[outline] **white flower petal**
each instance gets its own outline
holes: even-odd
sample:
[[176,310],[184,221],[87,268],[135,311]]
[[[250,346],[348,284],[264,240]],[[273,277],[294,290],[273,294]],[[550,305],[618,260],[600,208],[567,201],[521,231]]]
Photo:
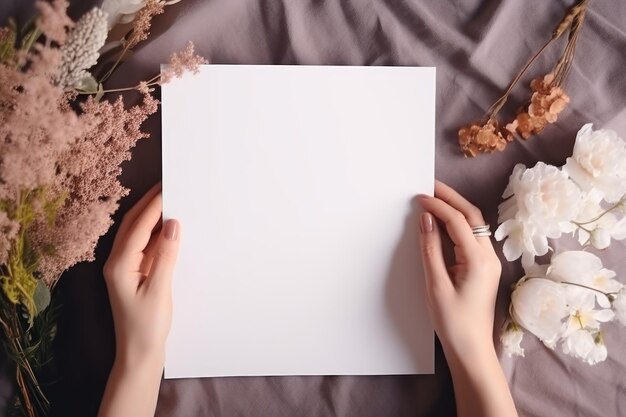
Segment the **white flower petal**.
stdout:
[[603,249],[607,248],[610,244],[611,240],[611,234],[606,230],[602,228],[596,228],[591,234],[591,239],[590,241],[591,245],[598,249]]
[[608,322],[614,319],[615,315],[615,314],[612,310],[608,309],[602,309],[604,310],[599,310],[594,313],[593,315],[594,319],[600,322]]

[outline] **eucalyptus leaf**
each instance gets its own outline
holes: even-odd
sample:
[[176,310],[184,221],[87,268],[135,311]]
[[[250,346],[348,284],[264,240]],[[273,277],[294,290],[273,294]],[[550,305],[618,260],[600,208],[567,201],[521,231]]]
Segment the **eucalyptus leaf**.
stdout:
[[38,280],[37,285],[34,292],[33,299],[36,309],[35,315],[37,315],[44,311],[49,305],[51,300],[51,296],[49,288],[40,280]]

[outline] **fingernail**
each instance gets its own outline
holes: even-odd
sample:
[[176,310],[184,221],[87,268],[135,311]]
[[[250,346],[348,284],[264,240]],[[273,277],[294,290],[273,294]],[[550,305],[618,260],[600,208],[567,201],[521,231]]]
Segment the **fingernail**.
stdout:
[[421,232],[424,233],[428,233],[432,232],[433,228],[432,215],[429,213],[423,213],[422,215],[421,213],[420,224]]
[[165,239],[170,240],[175,240],[177,236],[178,232],[178,223],[176,220],[170,219],[165,223],[164,230],[164,235]]

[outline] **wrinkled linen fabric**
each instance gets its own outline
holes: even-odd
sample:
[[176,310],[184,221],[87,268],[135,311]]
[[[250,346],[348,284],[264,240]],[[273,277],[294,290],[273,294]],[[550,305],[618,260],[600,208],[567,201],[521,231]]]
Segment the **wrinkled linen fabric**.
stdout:
[[[545,42],[572,0],[432,0],[428,1],[336,0],[183,0],[155,19],[151,39],[140,45],[107,84],[109,88],[136,84],[138,80],[151,78],[172,52],[183,48],[188,40],[194,41],[198,51],[213,63],[355,65],[420,65],[437,67],[437,115],[436,176],[454,187],[483,210],[486,218],[495,229],[497,206],[514,164],[534,165],[538,161],[561,165],[571,153],[576,131],[586,122],[616,130],[626,138],[626,2],[619,0],[592,1],[565,87],[572,100],[568,108],[538,137],[510,144],[504,152],[466,160],[457,147],[457,128],[481,117],[532,53]],[[251,377],[166,380],[162,384],[156,416],[162,417],[231,416],[277,417],[316,416],[364,417],[455,416],[454,397],[447,364],[438,346],[435,375],[362,377]],[[608,417],[626,416],[626,329],[613,322],[606,326],[605,340],[610,354],[606,362],[590,367],[559,352],[552,352],[527,335],[522,343],[527,357],[510,359],[499,355],[521,416]],[[95,263],[78,265],[61,280],[64,308],[58,332],[57,355],[64,376],[53,395],[56,416],[95,416],[114,353],[112,322],[101,271],[117,225],[100,242]],[[144,125],[153,137],[138,144],[132,161],[124,166],[123,182],[133,190],[123,202],[116,220],[160,177],[160,120],[157,114]],[[500,118],[509,121],[518,107],[529,98],[528,81],[548,71],[562,49],[563,39],[546,52],[514,91]],[[510,284],[523,274],[519,263],[509,263],[501,256],[504,265],[497,307],[496,327],[502,321],[507,307]],[[626,281],[625,243],[616,242],[600,255],[606,267],[617,271],[622,281]],[[0,1],[0,23],[12,13],[28,13],[25,0]],[[575,241],[565,238],[553,244],[556,251],[577,247]],[[4,375],[0,405],[6,401],[10,388]],[[72,5],[75,14],[88,9],[90,1]],[[126,94],[129,104],[138,100],[138,94]],[[206,352],[207,360],[221,360]],[[501,255],[501,243],[495,245]]]

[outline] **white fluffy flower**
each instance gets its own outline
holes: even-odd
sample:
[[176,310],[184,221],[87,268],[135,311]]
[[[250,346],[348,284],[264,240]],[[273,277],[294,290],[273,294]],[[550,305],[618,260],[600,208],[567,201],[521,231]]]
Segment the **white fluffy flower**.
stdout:
[[542,278],[533,278],[520,282],[511,294],[512,314],[514,320],[541,340],[547,346],[553,349],[560,337],[563,319],[569,316],[564,288],[556,282]]
[[595,296],[599,305],[605,308],[610,308],[609,298],[601,293],[609,294],[618,291],[624,286],[615,279],[616,275],[614,271],[604,268],[600,259],[596,256],[588,252],[582,251],[566,251],[552,257],[551,263],[547,272],[547,277],[558,282],[568,282],[592,288],[601,291],[602,293],[584,288],[573,286],[568,286],[568,294],[574,294],[580,292]]
[[508,357],[517,356],[524,356],[524,349],[520,346],[524,334],[522,329],[510,320],[505,329],[500,336],[500,340],[502,344],[504,351]]
[[507,260],[512,261],[522,256],[522,263],[527,266],[533,263],[535,256],[545,255],[549,251],[548,238],[559,238],[563,232],[572,232],[574,228],[572,221],[578,216],[582,200],[582,193],[575,183],[570,180],[565,173],[556,167],[540,162],[530,169],[521,164],[516,165],[510,178],[508,186],[503,195],[506,200],[499,205],[499,220],[501,224],[495,232],[495,239],[500,240],[506,238],[503,251]]
[[622,325],[626,326],[626,286],[621,288],[612,304],[612,307],[615,313],[617,319]]
[[577,135],[572,157],[568,158],[563,169],[582,189],[588,192],[597,192],[608,202],[618,202],[626,193],[626,145],[626,141],[619,137],[615,131],[604,129],[594,131],[590,123],[583,126],[579,131]]
[[106,13],[96,7],[86,13],[77,21],[75,26],[70,33],[66,41],[61,48],[63,55],[63,61],[57,79],[58,84],[64,87],[71,87],[76,86],[85,78],[91,75],[86,71],[98,62],[99,54],[99,50],[104,44],[107,37]]
[[567,336],[564,340],[562,347],[564,353],[580,359],[589,364],[592,365],[605,360],[607,357],[607,350],[599,334],[595,337],[587,330],[578,329]]

